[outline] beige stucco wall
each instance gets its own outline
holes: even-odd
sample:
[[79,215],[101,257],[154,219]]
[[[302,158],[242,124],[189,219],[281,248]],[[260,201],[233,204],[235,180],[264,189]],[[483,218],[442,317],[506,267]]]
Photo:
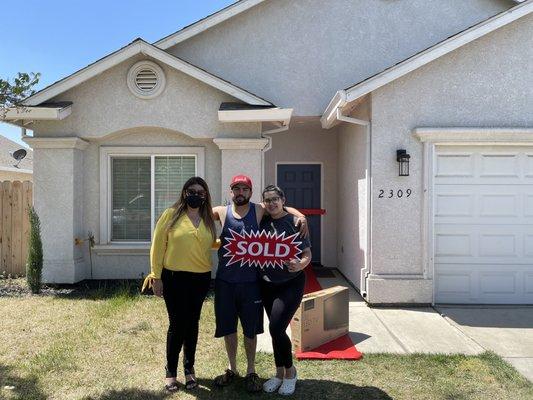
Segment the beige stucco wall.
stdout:
[[337,218],[337,136],[335,130],[322,130],[318,118],[302,120],[302,124],[292,121],[289,131],[272,134],[272,149],[265,153],[265,185],[276,183],[276,163],[290,162],[313,163],[318,162],[322,163],[322,198],[323,202],[322,207],[327,210],[327,214],[322,217],[322,263],[329,267],[335,267],[337,263],[337,232],[336,228]]
[[[205,177],[210,187],[214,205],[221,203],[221,192],[230,182],[221,183],[221,150],[213,143],[213,138],[260,138],[260,123],[234,124],[223,124],[218,121],[217,111],[222,101],[238,101],[229,95],[159,63],[165,72],[167,84],[165,91],[154,100],[142,100],[134,96],[127,87],[126,78],[129,67],[144,57],[137,56],[56,97],[51,101],[73,101],[72,114],[63,121],[36,122],[33,129],[35,138],[79,137],[90,144],[85,150],[39,148],[35,150],[35,201],[43,214],[42,218],[45,255],[45,282],[72,282],[91,277],[91,268],[87,244],[74,246],[74,238],[86,238],[89,231],[95,235],[97,245],[107,245],[100,240],[100,149],[104,146],[161,147],[162,151],[171,147],[203,147],[205,151]],[[92,252],[92,277],[101,279],[120,278],[136,278],[149,272],[148,250],[137,249],[134,256],[129,251],[103,254],[101,250]],[[261,176],[261,150],[236,150],[233,164],[241,162],[241,170]]]
[[0,182],[5,181],[33,181],[33,174],[31,173],[24,173],[18,172],[4,171],[0,170]]
[[[372,96],[372,273],[368,282],[369,299],[373,302],[432,302],[431,270],[422,262],[422,244],[425,239],[422,234],[422,189],[423,157],[422,146],[411,134],[415,127],[533,127],[533,28],[533,14],[483,37],[375,91]],[[395,151],[403,147],[411,154],[410,177],[398,177],[398,164],[395,160]],[[378,198],[379,189],[395,190],[409,188],[414,192],[410,198],[396,199]]]
[[409,57],[449,37],[514,5],[511,0],[275,0],[264,2],[169,49],[174,54],[264,98],[279,106],[294,108],[297,116],[316,116],[321,114],[337,90],[348,87]]
[[[359,290],[363,290],[361,283],[361,276],[366,266],[368,231],[367,227],[368,215],[368,207],[367,200],[368,194],[367,185],[370,172],[367,166],[369,139],[367,127],[343,122],[338,128],[338,188],[337,193],[337,253],[338,267],[345,277],[355,285]],[[368,121],[370,117],[370,101],[367,97],[364,103],[360,105],[356,113],[350,116],[363,120]]]

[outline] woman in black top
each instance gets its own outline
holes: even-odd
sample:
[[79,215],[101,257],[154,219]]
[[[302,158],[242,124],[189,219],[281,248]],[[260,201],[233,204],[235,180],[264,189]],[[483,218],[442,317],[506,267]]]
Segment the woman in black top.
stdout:
[[[300,259],[291,259],[281,268],[277,266],[273,267],[268,266],[260,269],[263,305],[269,318],[269,329],[272,339],[276,369],[276,375],[264,383],[263,388],[265,392],[272,392],[277,391],[281,394],[288,395],[294,393],[297,377],[296,371],[292,359],[292,344],[286,332],[289,323],[300,304],[304,293],[305,277],[303,270],[310,262],[311,258],[310,244],[309,239],[301,237],[297,238],[300,243]],[[264,218],[261,223],[261,228],[269,232],[284,233],[288,236],[296,233],[294,216],[284,211],[285,197],[283,191],[278,187],[271,185],[265,188],[263,192],[263,200],[270,216]]]

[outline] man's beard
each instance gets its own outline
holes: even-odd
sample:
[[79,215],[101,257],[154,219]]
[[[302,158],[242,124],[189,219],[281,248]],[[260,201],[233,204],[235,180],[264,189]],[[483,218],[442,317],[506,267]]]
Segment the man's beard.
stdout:
[[238,196],[234,198],[234,204],[238,206],[242,206],[248,204],[250,200],[251,199],[248,199],[243,196]]

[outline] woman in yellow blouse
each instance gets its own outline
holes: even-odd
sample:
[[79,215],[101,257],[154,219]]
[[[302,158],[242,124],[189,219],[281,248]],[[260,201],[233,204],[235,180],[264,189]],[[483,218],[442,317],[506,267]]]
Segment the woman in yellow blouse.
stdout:
[[194,368],[195,354],[198,335],[198,327],[201,309],[211,283],[211,249],[216,237],[216,230],[212,212],[210,193],[206,183],[201,177],[192,177],[184,184],[179,200],[170,208],[164,211],[156,224],[150,253],[152,286],[155,295],[164,298],[169,318],[166,351],[167,360],[166,369],[166,389],[173,392],[179,388],[176,379],[179,354],[183,346],[184,353],[183,362],[185,378],[185,389],[192,389],[197,387]]

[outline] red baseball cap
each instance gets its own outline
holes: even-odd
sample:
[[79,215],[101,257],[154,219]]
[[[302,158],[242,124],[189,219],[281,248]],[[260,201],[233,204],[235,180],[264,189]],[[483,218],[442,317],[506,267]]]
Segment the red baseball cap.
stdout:
[[248,176],[244,175],[237,175],[233,177],[230,184],[230,188],[238,184],[244,184],[250,188],[251,190],[252,188],[252,182],[250,178]]

